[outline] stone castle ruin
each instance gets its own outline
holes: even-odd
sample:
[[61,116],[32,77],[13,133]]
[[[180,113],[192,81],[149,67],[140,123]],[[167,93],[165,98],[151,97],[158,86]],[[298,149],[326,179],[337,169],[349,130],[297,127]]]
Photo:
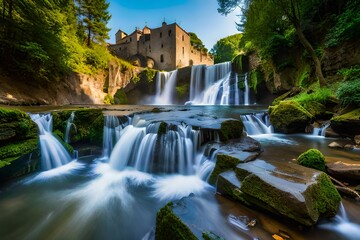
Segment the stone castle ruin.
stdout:
[[188,66],[204,64],[205,65],[210,65],[214,64],[213,58],[210,54],[191,45],[189,34],[176,23],[170,24],[163,22],[161,27],[152,29],[146,26],[142,30],[137,29],[129,35],[120,30],[116,34],[116,44],[109,46],[110,51],[115,55],[121,58],[131,61],[136,65],[168,71]]

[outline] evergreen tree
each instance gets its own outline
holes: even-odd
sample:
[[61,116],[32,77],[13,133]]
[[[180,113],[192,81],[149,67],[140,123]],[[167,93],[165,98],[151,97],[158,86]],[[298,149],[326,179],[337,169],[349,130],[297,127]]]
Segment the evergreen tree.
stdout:
[[[92,42],[95,42],[101,44],[105,43],[105,40],[110,38],[108,34],[110,29],[106,26],[111,17],[108,11],[109,3],[106,3],[106,0],[76,0],[78,7],[79,33],[80,37],[84,36],[86,37],[85,41],[87,46],[91,46]],[[80,31],[83,30],[84,32]]]

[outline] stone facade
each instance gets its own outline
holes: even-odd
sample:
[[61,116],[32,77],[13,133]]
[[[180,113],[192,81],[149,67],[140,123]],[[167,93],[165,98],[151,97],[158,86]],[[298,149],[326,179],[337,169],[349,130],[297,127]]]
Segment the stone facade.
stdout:
[[163,22],[161,27],[157,28],[151,29],[146,26],[141,30],[137,29],[129,35],[120,30],[116,34],[116,44],[109,46],[110,51],[115,55],[121,58],[133,61],[139,61],[139,65],[153,67],[156,69],[169,71],[178,68],[189,66],[202,64],[211,65],[215,62],[210,54],[200,51],[192,46],[191,46],[189,34],[178,25],[176,23],[170,24]]

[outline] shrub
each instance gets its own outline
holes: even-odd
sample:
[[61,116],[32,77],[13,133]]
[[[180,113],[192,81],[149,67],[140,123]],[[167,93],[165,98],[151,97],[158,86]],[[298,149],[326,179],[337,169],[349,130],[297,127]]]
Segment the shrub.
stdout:
[[297,159],[297,161],[300,165],[311,168],[316,169],[321,171],[325,171],[325,158],[324,156],[319,150],[315,149],[310,149],[300,155]]
[[339,88],[336,93],[337,98],[340,100],[342,106],[345,106],[351,104],[360,107],[360,77],[359,79],[352,81],[347,81],[341,84]]

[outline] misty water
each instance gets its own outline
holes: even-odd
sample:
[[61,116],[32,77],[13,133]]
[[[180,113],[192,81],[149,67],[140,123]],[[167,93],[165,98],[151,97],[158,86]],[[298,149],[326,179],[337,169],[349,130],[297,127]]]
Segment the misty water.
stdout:
[[[74,160],[59,167],[33,174],[2,187],[0,195],[0,207],[2,211],[0,218],[0,239],[153,239],[156,220],[156,212],[169,201],[175,201],[191,195],[192,200],[192,220],[196,215],[196,221],[205,221],[210,230],[215,229],[217,233],[227,239],[272,239],[271,235],[281,230],[286,232],[296,239],[358,239],[360,218],[359,203],[351,200],[343,200],[344,207],[336,218],[322,222],[313,229],[302,230],[296,225],[280,218],[254,210],[215,194],[215,188],[205,181],[214,166],[214,157],[204,155],[204,145],[201,145],[201,135],[189,126],[214,127],[220,124],[226,118],[244,119],[245,125],[252,137],[261,143],[263,150],[259,158],[266,160],[291,161],[308,148],[315,147],[321,150],[329,161],[342,160],[348,162],[360,162],[360,153],[330,149],[326,145],[333,140],[318,136],[301,134],[295,135],[273,134],[268,124],[264,106],[168,106],[159,113],[150,112],[130,115],[122,121],[114,116],[115,108],[105,114],[103,155],[97,157],[89,156]],[[165,121],[173,125],[162,138],[164,146],[172,151],[161,150],[159,155],[167,155],[159,160],[162,167],[156,166],[154,153],[148,150],[155,144],[159,121]],[[257,223],[254,227],[244,227],[243,219],[256,219]],[[43,115],[48,121],[52,118],[48,115]],[[215,134],[212,140],[217,141]]]

